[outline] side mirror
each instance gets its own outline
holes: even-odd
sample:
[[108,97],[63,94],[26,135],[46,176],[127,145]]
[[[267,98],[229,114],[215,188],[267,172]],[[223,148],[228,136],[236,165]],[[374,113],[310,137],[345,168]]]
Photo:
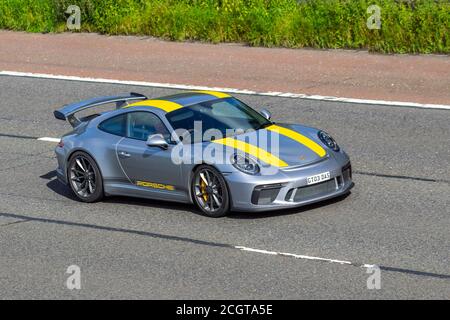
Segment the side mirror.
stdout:
[[149,136],[146,142],[147,146],[152,147],[158,147],[164,150],[168,149],[168,144],[164,138],[161,134],[155,134]]
[[260,112],[261,115],[268,120],[272,119],[271,118],[271,114],[270,111],[269,111],[266,109],[262,109]]

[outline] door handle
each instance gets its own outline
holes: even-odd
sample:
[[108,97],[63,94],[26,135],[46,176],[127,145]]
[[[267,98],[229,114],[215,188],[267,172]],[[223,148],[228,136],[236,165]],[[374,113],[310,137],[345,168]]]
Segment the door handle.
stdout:
[[120,157],[124,158],[128,158],[131,157],[131,154],[128,153],[124,151],[119,151],[118,153]]

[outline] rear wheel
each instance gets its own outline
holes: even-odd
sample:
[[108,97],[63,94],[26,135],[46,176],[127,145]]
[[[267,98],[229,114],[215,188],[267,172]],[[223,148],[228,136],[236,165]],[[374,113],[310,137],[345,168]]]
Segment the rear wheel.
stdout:
[[75,195],[83,202],[95,202],[101,200],[103,197],[103,180],[99,169],[94,159],[84,152],[75,152],[69,160],[68,171],[68,177],[71,188]]
[[221,217],[226,215],[229,211],[230,206],[229,195],[226,183],[222,175],[213,167],[205,165],[200,165],[194,172],[191,187],[194,201],[204,214],[211,217]]

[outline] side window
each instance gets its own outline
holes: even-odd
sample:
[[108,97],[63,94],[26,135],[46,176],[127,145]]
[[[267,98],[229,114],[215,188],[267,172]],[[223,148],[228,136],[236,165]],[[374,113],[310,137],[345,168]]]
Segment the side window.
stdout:
[[126,134],[126,114],[122,114],[109,119],[108,119],[104,121],[99,125],[99,129],[108,133],[120,136],[125,136]]
[[146,141],[149,136],[155,134],[162,134],[167,141],[169,141],[170,135],[167,129],[159,117],[152,113],[148,112],[129,112],[128,115],[127,133],[127,137],[140,140]]

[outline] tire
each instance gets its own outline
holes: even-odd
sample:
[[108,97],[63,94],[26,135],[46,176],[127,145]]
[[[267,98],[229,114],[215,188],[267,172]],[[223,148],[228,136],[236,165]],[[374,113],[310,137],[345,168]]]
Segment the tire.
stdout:
[[99,201],[104,197],[103,180],[101,173],[95,161],[91,156],[84,152],[75,152],[70,158],[68,165],[67,174],[69,184],[73,192],[80,201],[90,203]]
[[215,218],[224,216],[228,214],[230,209],[230,197],[226,182],[221,173],[216,169],[207,165],[201,165],[194,171],[191,183],[191,192],[194,202],[202,212],[206,216]]

